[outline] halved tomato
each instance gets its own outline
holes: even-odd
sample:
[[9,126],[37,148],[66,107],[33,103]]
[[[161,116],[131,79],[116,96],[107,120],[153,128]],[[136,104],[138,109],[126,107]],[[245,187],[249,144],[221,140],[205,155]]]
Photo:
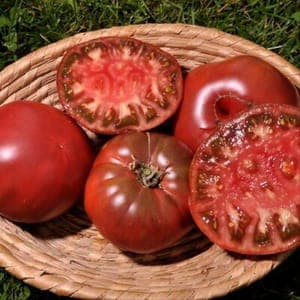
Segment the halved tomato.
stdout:
[[96,133],[109,134],[114,134],[130,130],[136,130],[141,131],[150,129],[159,125],[174,114],[182,98],[183,83],[181,69],[175,57],[156,46],[132,38],[122,37],[104,37],[74,46],[66,52],[58,68],[57,79],[59,98],[67,112],[83,126]]
[[189,204],[192,215],[197,225],[211,240],[222,248],[240,253],[256,255],[278,253],[299,246],[300,242],[300,109],[294,106],[270,104],[257,106],[236,118],[224,124],[197,150],[192,162],[190,173],[191,200]]

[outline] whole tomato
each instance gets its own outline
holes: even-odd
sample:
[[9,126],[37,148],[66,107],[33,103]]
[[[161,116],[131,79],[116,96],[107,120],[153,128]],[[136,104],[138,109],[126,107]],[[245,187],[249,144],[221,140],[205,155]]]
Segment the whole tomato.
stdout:
[[185,143],[194,151],[209,135],[216,126],[226,120],[231,119],[240,111],[246,110],[255,104],[270,103],[279,103],[295,105],[299,102],[299,96],[296,89],[288,79],[274,67],[259,58],[253,56],[241,55],[219,62],[202,65],[190,71],[185,78],[184,94],[184,98],[175,123],[174,135]]
[[69,117],[59,110],[45,104],[28,101],[17,101],[0,106],[0,214],[13,221],[28,223],[35,223],[49,220],[61,214],[71,207],[81,196],[84,188],[85,181],[93,161],[94,155],[88,139],[79,126]]
[[85,209],[91,220],[96,226],[102,235],[115,245],[124,251],[139,253],[148,253],[160,250],[173,244],[192,228],[193,224],[188,205],[189,192],[188,179],[189,168],[192,157],[192,153],[187,147],[172,136],[163,134],[135,132],[135,133],[120,134],[107,142],[100,151],[94,163],[86,184],[84,201]]

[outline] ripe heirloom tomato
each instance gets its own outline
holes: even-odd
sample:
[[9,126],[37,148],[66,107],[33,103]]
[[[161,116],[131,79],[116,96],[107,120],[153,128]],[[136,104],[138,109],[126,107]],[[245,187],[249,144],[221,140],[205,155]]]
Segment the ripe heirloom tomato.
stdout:
[[61,214],[71,207],[82,195],[86,178],[92,164],[94,156],[88,139],[82,130],[72,119],[53,107],[36,102],[26,101],[18,101],[0,106],[0,214],[14,222],[35,223],[49,220]]
[[191,151],[182,143],[178,141],[172,136],[156,133],[133,132],[118,135],[107,142],[100,151],[94,163],[86,184],[84,202],[86,212],[101,234],[115,245],[124,251],[139,253],[148,253],[160,250],[169,246],[178,240],[194,226],[189,210],[188,203],[189,194],[188,177],[189,168],[192,157]]
[[66,52],[59,66],[57,74],[57,83],[59,98],[66,111],[83,126],[94,132],[104,134],[114,134],[132,130],[144,131],[158,126],[175,113],[182,99],[183,86],[181,69],[176,59],[156,46],[132,38],[122,37],[104,37],[76,45]]
[[225,249],[240,253],[257,255],[262,254],[273,254],[300,246],[300,108],[287,105],[265,104],[258,105],[234,119],[225,123],[198,148],[191,164],[190,179],[191,196],[189,204],[192,215],[200,230],[208,236],[210,240]]
[[174,135],[179,139],[186,143],[194,152],[198,145],[202,143],[219,123],[232,118],[239,112],[247,109],[253,106],[253,104],[274,103],[296,105],[300,103],[299,95],[296,89],[289,80],[274,67],[259,58],[253,56],[243,55],[227,59],[219,62],[202,65],[190,71],[185,79],[184,96],[175,124]]

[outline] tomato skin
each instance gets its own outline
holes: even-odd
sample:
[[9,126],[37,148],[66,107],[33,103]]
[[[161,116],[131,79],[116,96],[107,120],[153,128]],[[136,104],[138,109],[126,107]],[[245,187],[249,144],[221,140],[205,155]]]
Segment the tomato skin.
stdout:
[[[86,184],[84,202],[86,212],[101,234],[115,245],[124,251],[139,253],[151,253],[170,246],[179,239],[193,227],[193,222],[191,218],[187,202],[189,196],[188,175],[189,167],[192,157],[191,151],[184,145],[171,136],[155,133],[140,133],[139,132],[118,135],[106,143],[97,156]],[[160,184],[151,187],[143,185],[131,167],[133,162],[140,162],[149,163],[163,173]]]
[[113,36],[114,37],[103,37],[75,45],[66,51],[58,67],[57,76],[57,86],[59,99],[68,114],[74,118],[80,124],[91,131],[96,133],[113,135],[134,130],[145,131],[157,127],[172,116],[179,106],[183,95],[183,80],[180,66],[175,57],[152,44],[146,43],[134,38]]
[[55,108],[41,103],[28,101],[17,101],[0,106],[0,214],[13,221],[25,223],[34,223],[47,221],[62,214],[76,202],[82,194],[84,187],[85,180],[91,167],[94,156],[89,140],[79,126],[70,118]]
[[288,105],[268,104],[258,105],[229,121],[224,123],[202,144],[197,149],[192,162],[189,176],[191,193],[189,204],[192,215],[199,228],[214,243],[227,250],[243,254],[260,255],[278,253],[296,248],[300,245],[300,142],[300,108]]
[[259,58],[253,56],[243,55],[231,58],[218,62],[202,65],[190,71],[185,78],[184,93],[183,101],[175,123],[174,135],[185,143],[195,152],[198,145],[202,143],[219,123],[234,117],[238,112],[249,108],[255,104],[272,103],[295,105],[300,105],[300,98],[297,90],[285,76],[272,66]]

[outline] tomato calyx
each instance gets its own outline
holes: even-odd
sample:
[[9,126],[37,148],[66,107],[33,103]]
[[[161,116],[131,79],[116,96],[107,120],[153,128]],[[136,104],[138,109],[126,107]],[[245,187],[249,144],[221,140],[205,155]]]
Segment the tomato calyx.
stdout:
[[146,187],[151,188],[155,188],[159,187],[160,183],[165,175],[165,171],[160,169],[153,165],[154,164],[142,162],[134,158],[133,159],[133,160],[129,165],[130,170],[135,174],[136,174],[139,181]]

